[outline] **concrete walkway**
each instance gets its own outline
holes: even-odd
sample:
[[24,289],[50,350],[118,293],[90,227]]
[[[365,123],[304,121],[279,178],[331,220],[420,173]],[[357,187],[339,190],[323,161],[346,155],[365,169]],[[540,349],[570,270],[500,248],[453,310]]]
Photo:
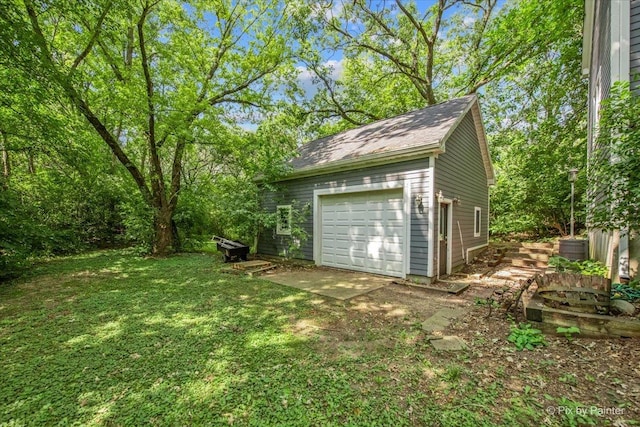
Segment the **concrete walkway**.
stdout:
[[277,271],[263,275],[261,279],[267,280],[279,284],[289,286],[304,290],[309,292],[342,300],[346,300],[357,296],[362,295],[385,286],[392,282],[395,278],[379,276],[371,274],[323,267],[320,267],[303,271],[294,271],[281,272]]

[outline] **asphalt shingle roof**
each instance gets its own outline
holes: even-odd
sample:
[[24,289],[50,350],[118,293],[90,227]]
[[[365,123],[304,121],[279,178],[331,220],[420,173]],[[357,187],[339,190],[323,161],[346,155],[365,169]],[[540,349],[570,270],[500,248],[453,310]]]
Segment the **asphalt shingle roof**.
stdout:
[[300,147],[298,156],[293,159],[290,164],[295,170],[320,167],[336,161],[354,159],[365,156],[382,153],[389,153],[419,147],[427,150],[431,148],[436,149],[440,147],[444,138],[476,99],[475,94],[462,97],[397,116],[375,122],[331,136],[312,141]]

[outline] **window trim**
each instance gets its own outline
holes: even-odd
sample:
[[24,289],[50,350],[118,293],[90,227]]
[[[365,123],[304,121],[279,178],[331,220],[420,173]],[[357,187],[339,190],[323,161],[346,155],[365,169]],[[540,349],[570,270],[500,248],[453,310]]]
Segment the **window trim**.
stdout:
[[482,211],[481,207],[474,207],[474,237],[480,237],[482,229],[481,230],[482,224]]
[[[276,235],[291,235],[292,211],[292,205],[276,205]],[[284,209],[288,210],[288,222],[287,227],[283,227],[282,221],[281,210],[285,210]]]

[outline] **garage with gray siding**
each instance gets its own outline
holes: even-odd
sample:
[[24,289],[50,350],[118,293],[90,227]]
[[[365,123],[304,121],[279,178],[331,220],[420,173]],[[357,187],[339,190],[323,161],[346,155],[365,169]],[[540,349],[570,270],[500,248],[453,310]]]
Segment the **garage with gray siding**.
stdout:
[[258,242],[258,253],[266,255],[292,257],[315,261],[316,264],[399,277],[413,276],[427,279],[447,274],[462,266],[471,254],[488,243],[489,188],[494,178],[477,97],[471,95],[377,122],[308,143],[300,147],[298,156],[291,161],[291,173],[272,185],[277,190],[264,193],[263,206],[267,212],[277,212],[278,226],[261,232]]

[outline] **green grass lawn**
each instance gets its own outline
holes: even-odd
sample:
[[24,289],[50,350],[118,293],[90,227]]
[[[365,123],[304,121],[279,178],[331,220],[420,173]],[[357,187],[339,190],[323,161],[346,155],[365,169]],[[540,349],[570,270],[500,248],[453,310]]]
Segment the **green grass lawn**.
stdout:
[[[402,323],[366,327],[367,313],[362,313],[362,324],[352,342],[362,346],[354,352],[337,351],[321,328],[300,328],[307,320],[330,326],[345,315],[345,305],[256,278],[223,274],[218,255],[183,254],[165,259],[142,259],[126,251],[97,252],[45,262],[33,269],[27,277],[0,287],[0,425],[146,425],[449,425],[536,425],[545,412],[524,397],[508,402],[495,400],[502,390],[498,382],[480,385],[462,359],[432,358],[426,340],[417,339],[421,327]],[[499,416],[493,413],[500,406]]]

